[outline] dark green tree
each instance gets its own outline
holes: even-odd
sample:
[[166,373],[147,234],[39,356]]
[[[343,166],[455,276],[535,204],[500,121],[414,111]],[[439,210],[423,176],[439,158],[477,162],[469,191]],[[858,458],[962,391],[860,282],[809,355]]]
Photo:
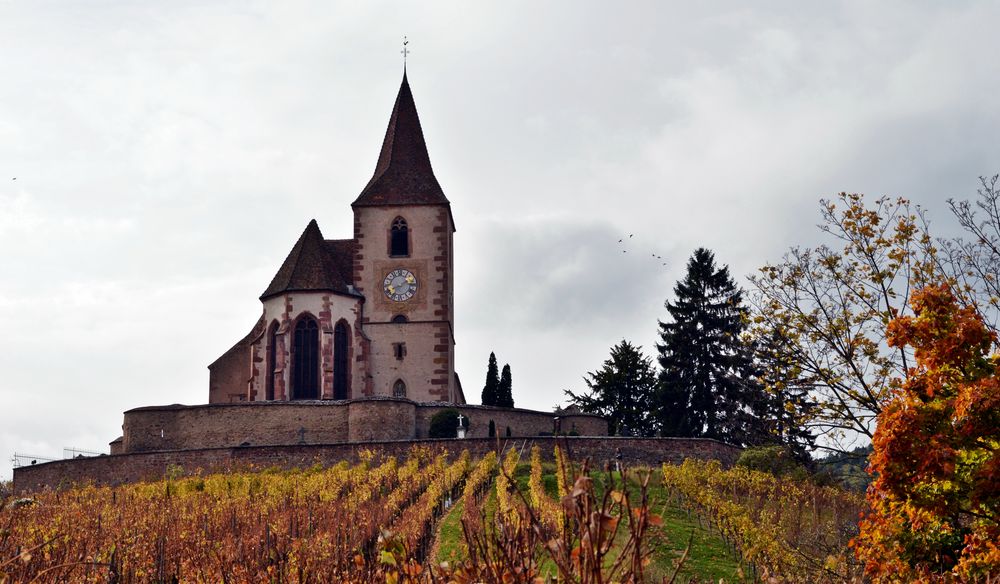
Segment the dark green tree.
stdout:
[[611,435],[638,436],[654,436],[657,429],[656,420],[652,414],[657,385],[657,376],[650,357],[644,356],[641,349],[624,340],[612,347],[610,356],[597,371],[588,373],[584,380],[590,391],[578,395],[569,390],[565,391],[571,402],[585,412],[597,414],[607,418]]
[[760,431],[754,413],[761,408],[762,390],[756,379],[751,345],[743,337],[746,310],[742,304],[742,293],[729,274],[728,267],[717,268],[713,252],[699,247],[688,262],[686,275],[674,288],[675,300],[664,303],[671,319],[659,323],[661,343],[657,344],[661,370],[657,404],[657,415],[665,435],[715,438],[739,445],[755,442],[753,435]]
[[497,405],[501,407],[514,408],[514,403],[512,393],[512,385],[511,372],[509,364],[505,364],[502,370],[498,388]]
[[440,411],[431,417],[428,435],[431,438],[453,438],[457,437],[457,430],[459,426],[459,418],[460,412],[452,408],[448,408]]
[[762,395],[752,406],[757,424],[752,441],[756,444],[781,444],[802,463],[811,464],[810,452],[815,444],[816,436],[809,427],[809,422],[814,416],[817,405],[810,393],[815,384],[793,358],[795,343],[788,337],[786,328],[779,326],[757,327],[753,330],[754,346],[757,362],[758,381],[763,389]]
[[485,385],[482,394],[482,405],[493,406],[498,405],[499,393],[499,374],[495,354],[491,352],[488,363],[488,367]]

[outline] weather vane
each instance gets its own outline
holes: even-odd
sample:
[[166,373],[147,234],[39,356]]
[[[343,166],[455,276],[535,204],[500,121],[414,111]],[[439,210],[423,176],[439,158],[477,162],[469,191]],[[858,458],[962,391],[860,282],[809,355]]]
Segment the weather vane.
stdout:
[[407,59],[407,57],[410,52],[410,51],[407,46],[408,44],[408,40],[406,36],[404,34],[403,48],[400,52],[404,57],[404,67],[405,67]]

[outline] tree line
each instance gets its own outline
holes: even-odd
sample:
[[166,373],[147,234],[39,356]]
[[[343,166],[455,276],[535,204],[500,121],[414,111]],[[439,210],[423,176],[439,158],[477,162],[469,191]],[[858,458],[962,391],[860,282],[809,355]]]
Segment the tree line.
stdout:
[[664,303],[669,317],[658,323],[660,342],[656,344],[658,366],[636,346],[625,340],[612,347],[610,356],[600,368],[584,377],[589,391],[578,393],[566,390],[569,401],[584,411],[606,416],[613,434],[632,436],[669,436],[714,438],[740,446],[781,442],[803,452],[811,445],[814,436],[800,427],[797,420],[812,404],[802,387],[768,387],[768,365],[764,362],[769,346],[749,337],[750,313],[743,300],[743,291],[736,285],[726,266],[717,266],[714,253],[704,248],[697,249],[688,262],[686,274],[674,287],[674,298]]
[[737,286],[726,266],[717,266],[712,251],[696,249],[687,265],[687,271],[665,303],[666,318],[658,323],[660,339],[655,348],[656,364],[637,347],[623,339],[598,370],[586,374],[586,392],[565,391],[570,401],[584,410],[607,416],[619,434],[710,437],[740,445],[782,443],[801,453],[814,448],[845,453],[872,440],[878,416],[892,396],[893,387],[906,378],[916,362],[911,346],[889,346],[886,325],[895,318],[915,315],[910,303],[915,291],[943,281],[961,305],[972,308],[994,334],[1000,323],[1000,178],[982,178],[974,200],[948,200],[949,209],[964,234],[949,238],[933,237],[927,212],[905,199],[883,197],[868,201],[863,195],[843,193],[820,203],[820,229],[829,243],[810,248],[796,246],[749,277],[746,290]]
[[834,199],[821,201],[821,229],[831,243],[812,248],[795,247],[751,276],[747,293],[737,287],[725,267],[717,268],[710,250],[697,249],[666,307],[669,318],[659,323],[658,370],[640,349],[623,340],[599,369],[586,375],[587,393],[566,393],[582,409],[607,416],[617,434],[703,436],[743,445],[780,442],[805,457],[812,448],[865,456],[873,481],[867,491],[868,507],[852,545],[873,582],[924,581],[978,581],[1000,572],[1000,373],[998,348],[1000,309],[1000,175],[981,179],[975,200],[947,201],[961,231],[957,237],[933,237],[927,213],[903,198],[866,200],[863,195],[842,193]]

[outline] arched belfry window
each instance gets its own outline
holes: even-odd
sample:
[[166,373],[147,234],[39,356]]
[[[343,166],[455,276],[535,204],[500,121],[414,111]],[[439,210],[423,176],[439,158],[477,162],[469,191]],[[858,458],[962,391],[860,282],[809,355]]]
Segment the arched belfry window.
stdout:
[[319,326],[315,319],[305,316],[295,325],[292,360],[292,399],[319,399]]
[[277,369],[277,352],[278,324],[276,321],[271,324],[267,338],[267,376],[265,380],[265,400],[269,401],[274,400],[275,376]]
[[393,397],[406,398],[406,386],[404,382],[399,378],[395,383],[393,387]]
[[347,324],[340,320],[334,328],[334,358],[333,395],[334,399],[339,400],[348,399],[348,365],[349,367],[348,348],[349,333]]
[[409,232],[407,222],[402,217],[398,217],[393,220],[390,232],[390,256],[397,257],[410,255],[409,246]]

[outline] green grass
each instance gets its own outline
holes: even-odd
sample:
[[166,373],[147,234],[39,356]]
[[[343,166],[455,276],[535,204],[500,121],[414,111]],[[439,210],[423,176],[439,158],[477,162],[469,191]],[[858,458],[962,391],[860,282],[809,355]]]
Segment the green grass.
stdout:
[[684,582],[692,578],[717,582],[722,578],[727,582],[742,582],[739,558],[727,547],[719,535],[700,526],[696,517],[688,515],[672,501],[658,480],[654,483],[651,479],[648,491],[651,510],[663,518],[662,526],[651,529],[650,545],[653,553],[653,559],[649,573],[655,582],[664,576],[668,576],[674,571],[674,563],[682,554],[690,537],[691,548],[679,574],[679,581]]
[[[689,540],[693,536],[689,553],[679,574],[678,582],[687,582],[692,580],[718,582],[721,578],[730,583],[742,581],[739,559],[728,548],[716,533],[699,525],[697,518],[689,515],[671,500],[654,470],[648,490],[651,511],[663,517],[663,525],[650,529],[648,542],[652,553],[651,563],[647,569],[647,577],[652,581],[659,581],[662,577],[671,575]],[[461,524],[464,501],[459,500],[439,524],[436,561],[453,561],[465,559],[464,537]],[[543,468],[543,481],[550,496],[557,499],[554,466],[547,464]],[[530,468],[529,464],[520,464],[515,472],[514,480],[526,494]],[[492,518],[496,505],[495,488],[491,488],[489,496],[485,503],[488,517]],[[596,495],[601,496],[605,488],[605,478],[594,473]],[[629,480],[629,492],[638,495],[638,484],[633,480]],[[620,485],[620,475],[613,473],[613,480]],[[543,572],[552,567],[543,561]],[[620,532],[619,537],[626,537]]]
[[439,563],[444,561],[453,562],[467,557],[467,550],[464,540],[464,534],[461,521],[465,503],[464,499],[459,499],[442,519],[439,525],[437,535],[437,547],[435,561]]

